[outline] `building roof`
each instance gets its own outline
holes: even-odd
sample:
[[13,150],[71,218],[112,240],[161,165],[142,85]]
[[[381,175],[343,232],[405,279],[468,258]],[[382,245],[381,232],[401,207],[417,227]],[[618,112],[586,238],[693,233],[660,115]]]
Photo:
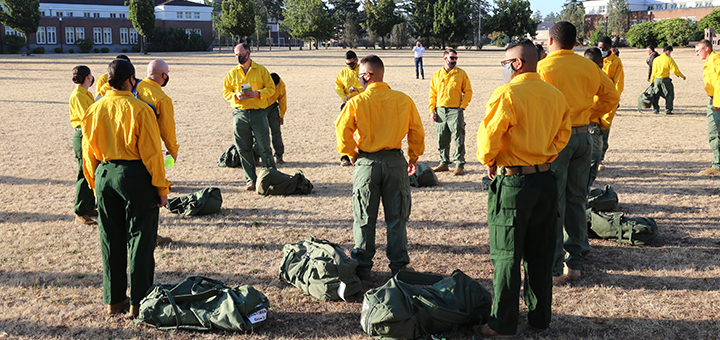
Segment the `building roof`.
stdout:
[[547,21],[540,23],[537,28],[538,32],[540,30],[549,30],[555,23],[551,21]]
[[[124,6],[126,0],[40,0],[40,3],[65,4],[93,5]],[[191,6],[212,7],[200,3],[184,0],[154,0],[156,6]]]

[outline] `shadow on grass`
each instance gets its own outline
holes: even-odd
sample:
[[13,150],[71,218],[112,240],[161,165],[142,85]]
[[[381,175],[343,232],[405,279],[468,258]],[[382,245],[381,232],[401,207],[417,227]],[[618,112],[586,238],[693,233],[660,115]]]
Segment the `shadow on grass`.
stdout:
[[33,185],[37,184],[50,185],[57,185],[74,186],[76,181],[64,180],[60,180],[44,178],[26,178],[10,176],[0,176],[0,184],[23,185]]
[[61,222],[65,221],[70,222],[74,221],[74,215],[71,209],[69,209],[67,214],[56,214],[42,213],[20,212],[0,212],[0,224],[7,223],[43,222],[56,221],[54,222],[60,221]]

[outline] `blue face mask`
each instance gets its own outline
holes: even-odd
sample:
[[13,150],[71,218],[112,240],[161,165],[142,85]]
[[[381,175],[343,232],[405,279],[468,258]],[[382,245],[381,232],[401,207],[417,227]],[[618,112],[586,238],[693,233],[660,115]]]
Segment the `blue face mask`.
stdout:
[[608,56],[610,52],[608,51],[601,51],[601,54],[603,58],[607,57]]
[[506,84],[510,82],[514,76],[517,71],[513,68],[512,63],[513,62],[510,62],[503,66],[502,67],[502,74],[503,80]]

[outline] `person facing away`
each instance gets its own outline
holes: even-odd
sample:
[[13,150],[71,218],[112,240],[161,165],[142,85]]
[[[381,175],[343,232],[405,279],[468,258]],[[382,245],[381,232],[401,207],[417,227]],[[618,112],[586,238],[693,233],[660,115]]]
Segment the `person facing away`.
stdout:
[[169,66],[164,60],[156,59],[147,64],[147,77],[139,82],[136,88],[137,98],[152,105],[156,109],[156,114],[160,128],[161,137],[169,154],[177,161],[179,147],[176,136],[176,129],[174,108],[172,100],[162,89],[169,83]]
[[[335,122],[336,130],[337,149],[340,154],[349,158],[354,165],[352,202],[354,223],[353,230],[355,245],[350,256],[358,261],[356,273],[362,280],[367,280],[371,272],[375,250],[375,229],[379,206],[381,199],[383,204],[387,231],[387,245],[386,252],[393,275],[406,268],[409,262],[406,225],[410,216],[411,196],[408,176],[416,173],[418,157],[424,153],[424,131],[420,117],[414,102],[408,95],[391,89],[387,83],[383,82],[385,69],[382,60],[374,55],[364,57],[360,62],[359,77],[365,91],[349,101]],[[408,161],[403,154],[402,145],[407,135],[408,153]]]
[[665,99],[665,115],[671,115],[674,108],[674,86],[670,77],[670,73],[671,71],[677,76],[685,80],[686,78],[679,69],[671,55],[673,51],[673,47],[669,45],[663,48],[663,54],[654,59],[652,69],[650,80],[653,86],[653,91],[654,95],[651,99],[654,114],[659,114],[659,98],[661,97]]
[[720,55],[714,52],[712,43],[710,41],[703,39],[695,47],[695,53],[700,59],[705,61],[703,68],[703,80],[705,87],[705,91],[709,98],[707,111],[708,129],[708,139],[713,155],[713,160],[710,168],[704,169],[698,174],[714,176],[720,175],[720,138],[719,134],[720,120]]
[[[96,101],[105,95],[107,91],[111,89],[110,85],[106,83],[108,83],[108,73],[104,73],[97,79],[96,84],[96,88],[97,96],[95,99]],[[116,56],[116,59],[122,59],[131,62],[128,56],[123,54],[121,54]]]
[[[341,70],[336,78],[335,84],[336,86],[336,92],[340,97],[342,101],[340,108],[341,112],[350,99],[365,91],[358,78],[359,69],[358,58],[354,51],[351,50],[345,53],[345,61],[346,67]],[[346,156],[341,156],[341,166],[352,166],[350,159]]]
[[418,79],[419,73],[422,77],[423,80],[424,78],[423,55],[425,51],[425,49],[420,41],[417,41],[415,46],[413,47],[415,67],[416,74],[414,79]]
[[75,201],[74,205],[75,223],[85,225],[95,225],[98,223],[91,217],[96,217],[97,213],[94,193],[88,184],[83,173],[82,138],[81,122],[88,108],[95,102],[92,93],[88,90],[96,80],[88,67],[80,64],[72,69],[72,80],[76,85],[75,89],[72,93],[69,101],[70,119],[71,126],[74,130],[73,143],[73,148],[78,166],[75,187]]
[[596,64],[598,65],[598,67],[602,69],[603,65],[603,60],[602,53],[599,48],[595,47],[591,47],[591,48],[586,49],[584,53],[584,57],[592,61]]
[[488,193],[488,221],[490,240],[490,255],[494,270],[493,278],[494,298],[489,321],[479,329],[484,336],[515,335],[519,316],[518,297],[522,280],[521,271],[524,261],[525,277],[523,294],[528,311],[528,324],[536,329],[548,329],[551,317],[552,295],[552,275],[557,229],[557,179],[550,170],[550,164],[569,141],[571,134],[569,107],[563,94],[553,86],[544,82],[536,72],[538,54],[531,41],[525,39],[510,44],[505,51],[505,60],[501,61],[503,77],[507,84],[496,88],[486,105],[486,113],[477,135],[477,159],[488,168],[488,176],[493,180]]

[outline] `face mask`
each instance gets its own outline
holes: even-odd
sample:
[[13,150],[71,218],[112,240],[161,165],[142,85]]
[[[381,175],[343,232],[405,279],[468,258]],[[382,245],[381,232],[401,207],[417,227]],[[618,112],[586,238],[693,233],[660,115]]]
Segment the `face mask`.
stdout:
[[95,78],[93,75],[92,80],[90,86],[92,86],[95,82]]
[[357,66],[357,62],[352,62],[350,63],[346,63],[347,67],[352,70],[354,70]]
[[603,58],[607,57],[609,55],[609,51],[601,51],[601,54]]
[[506,84],[510,82],[514,76],[517,71],[513,68],[512,63],[511,61],[504,66],[502,68],[502,75],[503,79]]
[[166,79],[165,79],[163,84],[161,84],[161,87],[165,87],[169,81],[169,74],[166,74]]
[[363,88],[367,88],[368,82],[366,81],[364,76],[360,77],[359,78],[359,82],[360,80],[361,85]]
[[456,66],[457,62],[455,61],[451,61],[447,62],[447,64],[448,68],[452,69]]
[[247,62],[248,58],[248,54],[244,54],[246,55],[239,55],[237,56],[239,64],[243,65]]

